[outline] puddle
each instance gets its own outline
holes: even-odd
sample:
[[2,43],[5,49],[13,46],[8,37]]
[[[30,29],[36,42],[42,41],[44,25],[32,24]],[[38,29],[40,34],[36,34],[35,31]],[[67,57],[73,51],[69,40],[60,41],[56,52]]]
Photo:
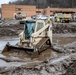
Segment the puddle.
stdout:
[[8,66],[6,65],[8,64],[4,61],[0,59],[0,67]]
[[5,38],[7,39],[3,38],[5,39],[0,39],[0,50],[1,52],[7,43],[8,42],[12,45],[14,45],[18,43],[19,39],[20,38]]
[[0,67],[14,67],[15,66],[16,67],[27,64],[28,63],[22,62],[7,62],[3,60],[0,59]]

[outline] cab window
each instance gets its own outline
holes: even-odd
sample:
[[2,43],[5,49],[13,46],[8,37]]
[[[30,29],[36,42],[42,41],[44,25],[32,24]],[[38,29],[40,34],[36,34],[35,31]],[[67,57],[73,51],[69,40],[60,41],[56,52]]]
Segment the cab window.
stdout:
[[37,27],[36,31],[37,31],[44,27],[44,26],[43,22],[39,22],[37,23]]

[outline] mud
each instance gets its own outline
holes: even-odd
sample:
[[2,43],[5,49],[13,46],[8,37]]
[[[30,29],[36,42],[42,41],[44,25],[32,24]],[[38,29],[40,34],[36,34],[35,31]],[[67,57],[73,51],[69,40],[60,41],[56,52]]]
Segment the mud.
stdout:
[[58,24],[56,23],[54,24],[53,25],[53,33],[76,33],[76,23],[62,23],[64,24],[60,23]]
[[69,65],[71,66],[68,66],[67,71],[64,75],[76,75],[76,60],[74,61]]
[[[53,49],[49,48],[40,54],[37,58],[31,59],[31,54],[28,55],[25,51],[13,50],[6,52],[2,54],[1,52],[0,56],[0,75],[74,75],[76,74],[75,69],[76,71],[76,64],[75,66],[76,62],[76,35],[75,30],[71,32],[66,32],[66,34],[64,34],[65,32],[64,33],[63,29],[66,30],[66,27],[64,28],[59,31],[58,30],[60,29],[56,28],[53,32],[54,32],[53,37]],[[6,30],[1,33],[0,34],[1,35],[0,40],[0,50],[2,51],[3,48],[7,42],[9,42],[13,45],[15,45],[18,41],[19,40],[18,36],[17,36],[19,32],[23,30],[24,26],[22,25],[16,24],[18,25],[10,25],[12,24],[8,25],[2,26],[2,24],[0,29],[2,29]],[[67,26],[70,28],[71,30],[71,26]],[[14,31],[12,32],[11,33],[10,35],[10,30],[11,31]],[[10,29],[9,31],[7,30],[5,29]],[[58,27],[62,28],[59,26],[58,26]],[[58,33],[60,34],[57,34]]]
[[15,36],[19,34],[24,28],[24,25],[19,23],[19,21],[15,22],[17,21],[14,22],[12,19],[11,21],[13,22],[7,21],[3,23],[5,24],[1,24],[0,27],[0,36]]
[[[61,75],[66,73],[67,72],[69,73],[70,72],[68,68],[71,63],[73,63],[74,60],[76,60],[76,53],[75,55],[76,51],[75,52],[76,48],[76,41],[75,36],[69,35],[70,40],[67,39],[69,38],[65,36],[67,35],[62,34],[64,35],[59,36],[59,34],[55,34],[54,36],[53,34],[54,39],[53,40],[53,44],[56,49],[66,51],[66,53],[62,52],[63,53],[60,53],[51,49],[48,49],[41,53],[38,58],[31,59],[31,57],[30,59],[31,55],[28,55],[26,52],[22,51],[13,50],[12,52],[12,50],[8,52],[4,53],[0,55],[0,74],[3,75]],[[1,40],[2,42],[2,38],[4,42],[5,42],[9,40],[10,43],[13,44],[17,44],[15,43],[19,40],[16,36],[16,38],[13,37],[12,39],[9,37],[10,38],[6,37],[7,39],[4,39],[5,37],[3,38],[2,36]],[[66,39],[67,41],[68,42],[64,41]],[[66,75],[68,75],[67,73]],[[62,39],[63,38],[63,41]],[[56,41],[57,40],[59,41]]]
[[[22,24],[20,24],[20,20],[10,20],[12,19],[4,21],[1,25],[0,23],[0,36],[12,36],[17,35],[24,29],[24,25]],[[53,26],[53,33],[60,33],[58,34],[62,33],[66,33],[64,34],[69,33],[76,33],[76,23],[62,23],[64,24],[60,23],[54,23]]]

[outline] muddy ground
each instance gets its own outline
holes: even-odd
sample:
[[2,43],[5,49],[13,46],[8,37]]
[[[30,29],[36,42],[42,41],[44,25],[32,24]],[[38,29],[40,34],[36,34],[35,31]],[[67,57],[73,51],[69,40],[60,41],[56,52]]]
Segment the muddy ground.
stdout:
[[[59,24],[55,23],[53,26],[53,49],[49,48],[43,52],[37,57],[39,58],[33,58],[35,59],[30,58],[32,57],[31,53],[29,56],[26,52],[22,51],[18,51],[16,50],[10,51],[3,53],[0,54],[0,75],[76,75],[76,23],[64,24]],[[1,43],[0,44],[2,47],[3,43],[4,43],[8,41],[13,44],[14,44],[19,40],[18,38],[18,34],[23,30],[24,26],[22,23],[20,26],[19,21],[13,20],[8,20],[10,21],[5,21],[5,23],[1,24],[0,25],[0,38],[1,36],[0,41]],[[1,47],[0,48],[1,50]]]
[[54,23],[53,26],[53,33],[65,33],[63,34],[70,33],[76,33],[76,23],[74,22],[75,23],[71,22],[73,23]]

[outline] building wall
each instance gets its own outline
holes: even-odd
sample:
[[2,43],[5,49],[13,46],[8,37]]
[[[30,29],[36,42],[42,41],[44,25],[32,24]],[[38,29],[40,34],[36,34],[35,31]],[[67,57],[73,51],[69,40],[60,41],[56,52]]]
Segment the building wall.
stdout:
[[[9,18],[13,18],[13,14],[15,13],[22,12],[20,13],[24,13],[28,16],[26,17],[32,17],[30,16],[35,15],[39,13],[41,14],[48,15],[54,15],[55,12],[60,12],[58,11],[63,12],[76,12],[76,8],[49,8],[41,9],[37,9],[36,6],[34,6],[28,5],[30,6],[26,5],[14,5],[6,4],[2,4],[2,17],[6,19]],[[18,11],[18,9],[19,9],[19,10]],[[21,10],[20,11],[20,9],[21,9]]]
[[16,5],[15,9],[16,8],[17,9],[18,8],[22,8],[22,10],[20,11],[16,10],[16,13],[20,12],[24,13],[29,17],[36,14],[36,6],[28,6],[20,5]]
[[51,15],[50,10],[50,8],[46,8],[46,15]]
[[15,5],[8,5],[4,4],[3,6],[2,4],[2,17],[5,18],[12,18],[13,17],[13,13],[15,13]]
[[[29,17],[36,14],[36,6],[29,6],[19,5],[15,5],[3,4],[2,7],[2,17],[6,19],[11,18],[13,18],[13,14],[16,13],[20,12],[23,13],[24,13]],[[19,10],[18,11],[18,9],[19,9]],[[21,10],[20,11],[20,9],[21,9]]]
[[47,13],[45,14],[50,15],[52,15],[56,12],[67,12],[72,13],[76,13],[76,8],[46,8]]
[[36,14],[43,14],[44,13],[44,9],[36,9]]

